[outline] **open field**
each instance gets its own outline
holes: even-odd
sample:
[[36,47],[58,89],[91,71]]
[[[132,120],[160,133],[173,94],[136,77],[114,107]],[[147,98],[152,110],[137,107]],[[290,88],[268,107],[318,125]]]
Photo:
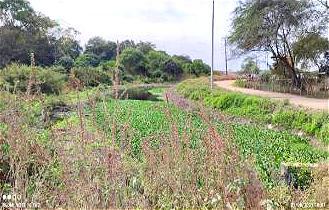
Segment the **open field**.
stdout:
[[[58,207],[69,208],[74,207],[111,208],[171,208],[175,207],[196,208],[223,208],[228,205],[248,209],[261,208],[261,203],[270,202],[274,205],[286,207],[302,198],[315,199],[321,203],[329,202],[323,195],[326,184],[323,171],[310,171],[306,168],[302,171],[297,170],[291,186],[286,185],[280,170],[281,163],[318,163],[328,159],[328,151],[313,147],[307,138],[292,135],[289,131],[283,132],[273,130],[252,124],[247,125],[242,122],[232,121],[218,111],[207,108],[195,102],[190,101],[177,94],[173,88],[146,88],[147,92],[155,94],[157,100],[111,100],[111,90],[107,88],[94,88],[79,92],[73,92],[62,96],[38,97],[28,101],[23,96],[1,93],[3,103],[0,114],[1,124],[0,138],[2,142],[1,177],[1,193],[14,193],[22,195],[24,199],[36,201],[43,207]],[[290,200],[279,200],[282,193]],[[177,89],[182,92],[182,84]],[[190,91],[196,97],[197,93]],[[163,98],[167,101],[158,100]]]
[[[329,126],[328,99],[328,81],[329,77],[328,0],[271,0],[177,1],[173,0],[79,1],[39,0],[0,0],[0,209],[23,209],[221,209],[226,210],[329,209]],[[229,26],[230,30],[219,30],[223,25]],[[314,98],[302,98],[303,94]]]

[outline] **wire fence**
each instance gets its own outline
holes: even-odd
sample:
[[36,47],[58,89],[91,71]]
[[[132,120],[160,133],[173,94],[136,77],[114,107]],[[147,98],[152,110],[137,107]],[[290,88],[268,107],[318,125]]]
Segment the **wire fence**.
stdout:
[[323,78],[303,78],[301,83],[301,87],[299,88],[296,87],[291,79],[281,79],[275,78],[265,79],[242,76],[238,78],[237,83],[239,87],[256,89],[258,90],[262,90],[276,92],[286,93],[304,96],[316,98],[329,98],[329,77]]

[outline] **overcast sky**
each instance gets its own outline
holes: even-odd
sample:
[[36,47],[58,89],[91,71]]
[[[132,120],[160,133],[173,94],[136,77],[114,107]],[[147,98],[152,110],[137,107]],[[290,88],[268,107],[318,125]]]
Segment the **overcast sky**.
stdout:
[[[131,39],[137,41],[149,41],[156,44],[157,48],[166,51],[171,54],[181,54],[190,55],[193,59],[200,58],[209,64],[211,63],[211,26],[212,4],[212,0],[91,0],[30,0],[34,9],[41,12],[55,20],[65,27],[72,27],[78,30],[81,34],[79,37],[83,46],[88,39],[94,36],[100,36],[108,40],[120,40]],[[215,68],[223,70],[225,67],[223,38],[229,34],[233,11],[238,1],[236,0],[215,0],[215,62]],[[229,69],[240,69],[241,62],[233,60],[229,62]]]

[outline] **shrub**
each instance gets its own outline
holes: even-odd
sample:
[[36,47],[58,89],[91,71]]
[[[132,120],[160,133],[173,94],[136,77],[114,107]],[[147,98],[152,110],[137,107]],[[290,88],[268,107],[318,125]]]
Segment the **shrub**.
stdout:
[[327,122],[323,124],[321,128],[317,134],[318,138],[322,140],[326,145],[329,145],[329,123],[327,120]]
[[122,78],[122,80],[128,82],[128,83],[132,83],[135,79],[134,76],[133,76],[129,74],[124,74]]
[[[8,90],[12,92],[17,91],[21,92],[25,92],[27,88],[29,81],[32,68],[24,65],[13,64],[13,65],[8,66],[1,71],[0,74],[1,81],[0,82],[0,87]],[[36,84],[32,87],[33,91],[40,91],[41,93],[52,94],[59,94],[64,86],[64,85],[67,80],[67,76],[63,74],[53,71],[48,68],[34,67],[35,73]]]
[[93,54],[83,54],[85,55],[80,55],[75,61],[74,66],[77,67],[97,67],[100,63],[100,58],[97,56]]
[[185,97],[186,97],[193,100],[202,100],[211,93],[211,92],[209,88],[206,84],[207,80],[206,78],[201,78],[203,79],[191,79],[181,82],[177,87],[177,91]]
[[125,90],[126,89],[120,89],[119,94],[120,95],[124,98],[126,98],[127,95],[128,97],[128,99],[135,100],[143,100],[156,101],[158,100],[156,95],[154,95],[151,93],[149,91],[150,88],[138,87],[132,87]]
[[56,65],[58,65],[64,67],[67,71],[71,69],[74,65],[74,60],[69,56],[63,56],[65,57],[61,57],[56,63]]
[[85,86],[95,87],[101,84],[103,84],[112,85],[112,81],[109,75],[100,69],[96,68],[73,68],[72,71],[73,75],[78,79],[79,79],[81,83]]
[[234,84],[235,84],[235,86],[244,88],[247,87],[247,82],[245,80],[239,79],[237,80],[236,80]]
[[276,112],[275,112],[272,117],[272,122],[278,125],[282,125],[286,127],[292,127],[292,125],[295,120],[295,115],[294,111],[290,110],[280,110]]

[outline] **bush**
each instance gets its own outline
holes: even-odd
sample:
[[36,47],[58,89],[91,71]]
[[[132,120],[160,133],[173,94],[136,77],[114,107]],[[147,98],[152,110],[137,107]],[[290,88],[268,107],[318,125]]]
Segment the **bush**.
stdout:
[[295,119],[295,115],[294,111],[290,110],[280,110],[276,112],[275,112],[272,117],[272,122],[275,124],[291,128]]
[[[0,71],[0,87],[8,90],[12,92],[16,91],[21,92],[25,92],[27,89],[29,81],[32,68],[25,65],[20,65],[14,64],[7,67]],[[34,67],[35,73],[36,84],[32,86],[32,91],[36,92],[39,91],[46,94],[59,94],[64,86],[64,85],[67,80],[67,76],[63,74],[54,71],[48,68]]]
[[74,66],[74,60],[69,56],[63,56],[65,57],[61,57],[56,63],[56,65],[62,66],[64,68],[68,71]]
[[321,128],[317,134],[317,137],[323,141],[326,145],[329,145],[329,122],[327,122],[323,124]]
[[119,94],[119,96],[122,96],[122,98],[126,98],[127,95],[129,100],[143,100],[156,101],[158,100],[156,95],[154,95],[151,93],[149,91],[150,88],[138,87],[131,87],[133,88],[124,89],[120,89]]
[[237,80],[236,80],[234,84],[235,86],[244,88],[247,87],[247,82],[245,80],[239,79]]
[[84,55],[80,55],[75,61],[74,66],[77,67],[97,67],[100,63],[100,58],[97,56],[93,54],[82,54]]
[[122,80],[128,82],[128,83],[132,83],[135,79],[134,76],[133,76],[129,74],[124,74],[122,78]]
[[72,71],[73,75],[78,79],[79,79],[82,84],[82,85],[86,86],[95,87],[101,84],[112,85],[112,81],[110,76],[105,72],[100,69],[96,68],[73,68]]

